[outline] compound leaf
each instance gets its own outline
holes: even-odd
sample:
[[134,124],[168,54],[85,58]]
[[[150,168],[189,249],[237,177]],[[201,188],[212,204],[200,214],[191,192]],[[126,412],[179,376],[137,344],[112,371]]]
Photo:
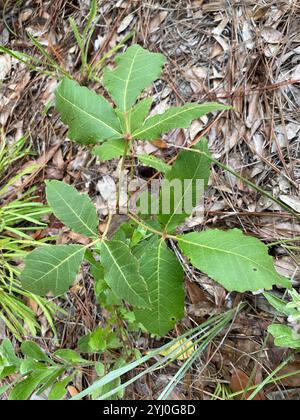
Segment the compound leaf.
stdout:
[[180,249],[196,268],[200,270],[222,285],[226,290],[239,292],[254,291],[265,289],[269,290],[275,285],[279,285],[290,288],[290,282],[279,275],[275,270],[272,258],[268,253],[268,248],[256,238],[245,236],[239,229],[233,229],[228,231],[214,230],[198,233],[195,232],[184,235],[178,237]]
[[186,128],[190,125],[192,121],[198,119],[208,113],[220,110],[230,109],[230,107],[217,103],[206,103],[202,104],[192,103],[188,103],[183,106],[168,109],[166,112],[154,116],[147,119],[144,125],[136,130],[133,134],[133,138],[141,140],[156,140],[160,138],[161,134],[169,131],[175,128]]
[[151,304],[151,308],[146,310],[136,309],[135,313],[137,320],[146,328],[148,332],[163,336],[167,334],[174,326],[177,320],[183,317],[184,309],[183,270],[174,253],[169,250],[165,242],[160,239],[155,246],[146,252],[142,257],[140,261],[140,272],[147,284],[149,292],[149,296]]
[[[175,230],[189,215],[194,207],[198,205],[201,198],[208,183],[211,163],[209,157],[208,144],[205,138],[192,148],[204,153],[203,155],[190,151],[185,150],[181,151],[171,169],[166,175],[162,184],[161,196],[160,213],[158,217],[159,222],[163,225],[166,231],[171,232]],[[174,188],[169,187],[175,182]]]
[[125,145],[125,140],[123,139],[111,139],[113,140],[108,140],[104,143],[98,146],[94,147],[93,151],[93,155],[97,156],[98,157],[100,161],[106,161],[120,157],[124,155]]
[[31,252],[25,259],[25,267],[21,275],[21,280],[23,288],[38,295],[43,296],[50,292],[57,296],[65,293],[74,282],[80,268],[85,252],[85,248],[79,245],[56,245],[38,248]]
[[98,233],[98,219],[96,209],[92,202],[87,194],[81,194],[73,187],[61,181],[46,181],[46,193],[48,202],[52,209],[56,217],[72,230],[75,232],[88,237],[97,237]]
[[123,242],[115,240],[111,241],[103,241],[101,245],[101,261],[104,268],[105,280],[117,296],[125,300],[132,305],[137,307],[146,308],[150,306],[146,282],[139,273],[139,268],[138,261],[131,252],[129,246]]
[[116,68],[113,70],[106,68],[104,72],[103,83],[104,86],[115,102],[120,111],[127,112],[135,103],[140,93],[161,75],[162,68],[165,63],[165,57],[161,54],[151,53],[138,45],[133,45],[123,54],[118,56],[115,60],[116,64]]
[[100,142],[109,138],[118,138],[122,137],[119,119],[107,100],[85,87],[81,86],[77,83],[65,77],[56,90],[56,107],[61,116],[62,121],[69,126],[69,137],[73,140],[85,144]]

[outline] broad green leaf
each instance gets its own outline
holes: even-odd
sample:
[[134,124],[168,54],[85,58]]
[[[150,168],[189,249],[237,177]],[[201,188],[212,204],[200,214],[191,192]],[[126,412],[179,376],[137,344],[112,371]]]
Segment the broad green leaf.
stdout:
[[215,103],[206,103],[202,104],[192,103],[188,103],[180,107],[171,108],[162,114],[156,115],[147,119],[144,125],[136,130],[133,134],[134,139],[147,140],[155,140],[159,139],[162,133],[165,133],[175,128],[187,128],[194,120],[198,119],[204,115],[214,111],[230,109],[230,107]]
[[98,237],[98,219],[96,209],[94,205],[87,194],[81,194],[73,187],[61,181],[47,181],[46,186],[46,190],[47,200],[53,211],[56,217],[72,230],[75,232],[88,237]]
[[123,133],[127,134],[132,133],[141,126],[142,126],[144,122],[150,111],[151,106],[153,102],[153,98],[147,98],[137,103],[138,104],[126,112],[121,111],[117,108],[115,111],[120,121],[121,128]]
[[51,375],[48,376],[46,380],[39,389],[37,395],[41,395],[44,392],[52,387],[53,385],[64,372],[65,370],[63,367],[59,366],[51,369],[52,371]]
[[153,98],[147,98],[145,99],[140,101],[133,109],[129,111],[128,116],[130,131],[132,133],[138,129],[139,127],[143,125],[145,120],[149,113],[153,102]]
[[8,339],[4,339],[1,344],[0,347],[0,355],[6,359],[9,364],[16,366],[20,366],[21,362],[21,359],[20,359],[16,356],[14,348],[10,340]]
[[[3,367],[0,367],[0,381],[1,381],[6,378],[12,375],[16,372],[16,366],[7,366]],[[1,395],[1,386],[0,388],[0,397]]]
[[68,392],[66,388],[68,385],[73,379],[73,375],[71,375],[54,384],[50,391],[48,396],[48,400],[53,401],[62,400],[60,399],[64,398],[67,393]]
[[113,159],[118,158],[124,155],[125,145],[125,140],[123,139],[111,139],[113,140],[108,140],[104,143],[101,145],[94,147],[92,154],[98,157],[100,161],[107,161]]
[[254,237],[246,236],[238,229],[234,229],[228,231],[214,230],[198,233],[191,233],[184,235],[178,237],[180,248],[186,257],[188,257],[193,265],[219,283],[226,289],[230,291],[244,292],[249,291],[257,291],[261,289],[269,290],[275,285],[280,285],[286,287],[290,287],[290,283],[276,272],[272,258],[268,253],[268,248],[260,241]]
[[21,349],[23,354],[37,361],[41,362],[52,363],[51,359],[48,358],[45,353],[35,342],[30,341],[26,341],[21,344]]
[[52,374],[52,369],[46,368],[45,369],[34,372],[24,380],[16,385],[13,389],[9,396],[9,400],[19,401],[28,400],[30,397],[39,386],[46,381],[48,377]]
[[43,296],[50,292],[57,296],[65,293],[74,282],[82,263],[85,252],[85,248],[78,245],[57,245],[38,248],[31,252],[25,259],[25,267],[21,275],[21,280],[23,288],[38,295]]
[[[172,166],[172,168],[167,174],[162,184],[161,195],[161,204],[160,213],[158,217],[159,222],[163,225],[166,231],[171,232],[175,230],[190,215],[187,211],[189,207],[195,208],[198,204],[208,183],[210,172],[211,162],[207,156],[184,150],[179,153],[178,157]],[[209,154],[207,139],[203,139],[192,148]],[[176,193],[172,187],[168,196],[167,192],[169,183],[171,184],[175,182]]]
[[133,45],[123,54],[120,55],[115,59],[116,67],[113,71],[107,68],[104,71],[103,84],[106,89],[120,110],[124,112],[128,111],[135,103],[141,92],[159,77],[162,71],[162,68],[165,63],[165,57],[161,54],[151,53],[138,45]]
[[101,260],[105,273],[105,280],[116,295],[125,300],[130,304],[136,307],[147,308],[150,306],[146,282],[139,273],[139,267],[138,262],[131,252],[129,247],[124,243],[120,241],[104,241],[101,245]]
[[300,335],[296,333],[297,332],[290,327],[285,325],[277,324],[273,324],[275,325],[271,325],[268,329],[268,332],[273,336],[275,341],[275,345],[279,347],[295,349],[295,350],[299,350],[300,348]]
[[89,361],[86,360],[81,357],[76,351],[69,349],[59,349],[61,350],[57,350],[54,354],[56,357],[72,365],[81,364],[89,364]]
[[82,144],[96,143],[111,138],[118,138],[122,137],[119,120],[114,111],[107,100],[90,90],[65,77],[56,91],[56,110],[60,113],[62,121],[69,126],[69,138]]
[[287,307],[287,302],[270,293],[266,293],[268,292],[264,293],[264,296],[273,307],[281,314],[283,314],[288,317],[292,316],[297,314],[297,310]]
[[118,348],[122,347],[122,343],[118,339],[115,332],[111,331],[109,326],[104,328],[98,327],[93,331],[89,334],[80,338],[78,342],[78,346],[81,352],[86,353],[97,353],[112,348]]
[[184,309],[183,270],[174,253],[169,250],[165,242],[160,239],[153,248],[147,251],[140,260],[140,272],[148,286],[151,308],[146,310],[138,309],[134,311],[138,322],[142,323],[148,332],[163,336],[167,334],[174,326],[177,320],[183,317]]
[[144,155],[138,155],[137,157],[140,162],[162,173],[166,173],[170,171],[171,170],[171,166],[170,166],[160,159],[154,156],[150,155],[142,154]]
[[150,236],[150,238],[149,239],[145,239],[132,249],[132,251],[135,257],[139,260],[145,254],[154,246],[157,246],[157,243],[160,238],[160,236],[153,234],[155,235]]

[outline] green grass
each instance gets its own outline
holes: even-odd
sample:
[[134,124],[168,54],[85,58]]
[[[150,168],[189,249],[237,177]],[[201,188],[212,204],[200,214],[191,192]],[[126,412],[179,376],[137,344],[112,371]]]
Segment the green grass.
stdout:
[[32,190],[26,192],[16,199],[6,202],[9,188],[23,174],[10,176],[10,168],[30,153],[30,148],[26,146],[27,140],[24,136],[12,146],[8,144],[3,133],[1,133],[0,142],[0,179],[4,180],[4,184],[0,184],[0,317],[12,334],[20,341],[27,336],[35,336],[40,328],[35,314],[30,307],[26,305],[25,299],[30,299],[36,303],[47,319],[54,332],[55,330],[52,315],[56,312],[57,308],[43,299],[23,290],[18,279],[21,264],[28,250],[47,243],[48,238],[38,241],[33,239],[31,235],[34,231],[41,229],[46,226],[41,218],[50,212],[48,208],[36,200]]

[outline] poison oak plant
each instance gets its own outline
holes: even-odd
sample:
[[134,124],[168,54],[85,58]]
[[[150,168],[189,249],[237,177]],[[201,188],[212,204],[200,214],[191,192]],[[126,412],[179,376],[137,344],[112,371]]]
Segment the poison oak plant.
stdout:
[[[286,287],[290,286],[289,282],[277,273],[267,247],[257,239],[245,236],[239,229],[226,231],[214,230],[176,235],[177,228],[189,215],[184,205],[187,194],[195,202],[198,191],[197,181],[201,180],[207,186],[212,158],[209,154],[207,140],[203,139],[190,150],[182,150],[174,164],[169,168],[160,160],[143,156],[141,160],[165,173],[165,181],[176,182],[185,188],[172,189],[167,198],[169,209],[164,211],[165,194],[161,192],[158,199],[158,211],[151,217],[127,212],[133,223],[148,232],[147,237],[134,246],[125,235],[117,234],[108,241],[110,215],[105,235],[99,236],[97,211],[88,196],[79,194],[74,188],[62,182],[54,181],[47,182],[46,191],[48,203],[58,219],[75,232],[91,239],[87,246],[73,244],[43,247],[34,250],[26,259],[26,265],[21,277],[23,288],[40,295],[51,293],[60,295],[66,292],[73,283],[82,263],[90,260],[90,254],[95,256],[95,264],[100,270],[92,270],[98,281],[101,276],[114,296],[125,301],[132,306],[136,319],[149,332],[163,337],[184,314],[183,270],[176,256],[167,245],[169,240],[176,242],[179,249],[195,268],[206,274],[230,291],[246,292],[272,288],[276,284]],[[152,98],[136,101],[143,90],[160,76],[166,59],[160,54],[151,53],[134,44],[123,54],[117,57],[115,69],[105,69],[102,82],[115,104],[115,108],[103,97],[67,78],[63,79],[56,92],[56,106],[64,123],[69,126],[69,138],[81,144],[94,144],[94,153],[102,160],[131,155],[132,143],[137,140],[154,140],[174,128],[187,128],[191,122],[212,111],[227,110],[226,106],[216,103],[199,104],[188,103],[181,107],[171,108],[162,114],[147,117],[152,104]]]

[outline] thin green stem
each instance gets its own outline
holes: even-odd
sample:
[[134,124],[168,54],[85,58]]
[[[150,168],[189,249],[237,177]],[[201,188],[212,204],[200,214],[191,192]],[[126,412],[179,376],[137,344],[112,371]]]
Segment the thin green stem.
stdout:
[[108,219],[105,230],[102,236],[101,240],[105,240],[107,236],[111,225],[112,219],[113,218],[111,213],[109,213]]

